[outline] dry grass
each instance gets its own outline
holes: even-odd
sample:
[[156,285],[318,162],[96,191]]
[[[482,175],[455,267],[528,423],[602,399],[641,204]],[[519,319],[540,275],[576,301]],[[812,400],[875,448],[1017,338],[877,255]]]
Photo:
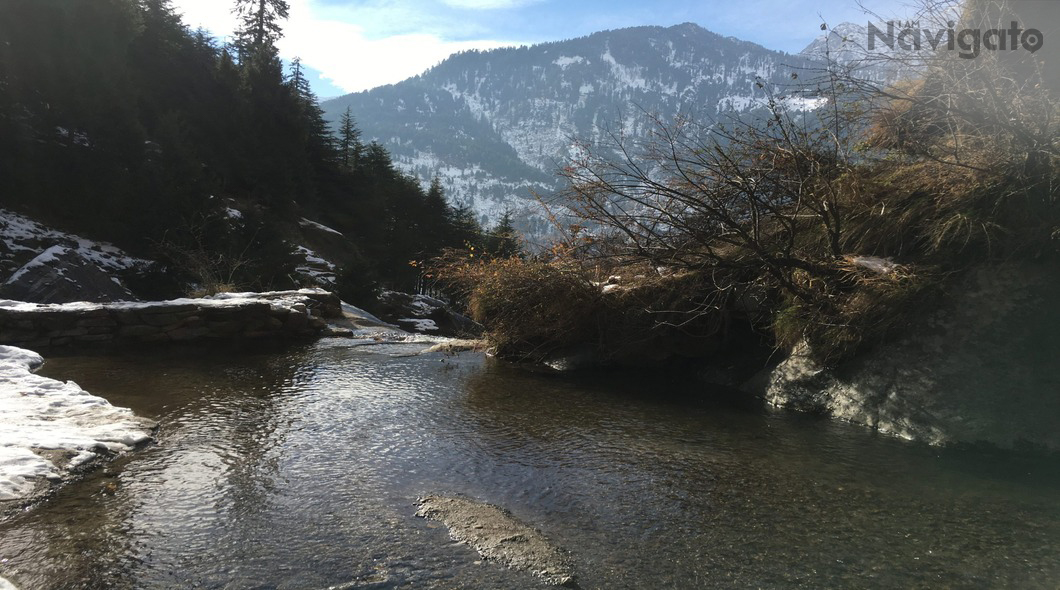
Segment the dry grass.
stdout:
[[491,344],[500,356],[540,360],[558,349],[596,339],[601,293],[579,269],[537,261],[525,261],[518,258],[489,260],[476,262],[456,256],[436,262],[434,271],[463,292],[471,317],[488,329]]

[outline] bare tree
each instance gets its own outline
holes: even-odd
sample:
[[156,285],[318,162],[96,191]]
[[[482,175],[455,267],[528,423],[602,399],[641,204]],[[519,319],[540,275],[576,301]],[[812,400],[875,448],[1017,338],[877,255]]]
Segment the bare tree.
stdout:
[[[1060,160],[1057,99],[1050,95],[1049,73],[1032,51],[980,52],[974,60],[942,46],[931,51],[885,55],[903,75],[896,80],[859,77],[858,70],[833,61],[800,79],[826,102],[813,116],[789,109],[782,97],[770,98],[763,118],[717,122],[652,118],[653,134],[638,142],[615,132],[599,145],[583,144],[562,174],[570,183],[560,202],[579,219],[575,251],[597,264],[602,257],[612,265],[643,264],[714,277],[714,292],[702,300],[740,302],[749,289],[772,294],[772,321],[799,316],[794,333],[813,331],[850,349],[893,323],[929,274],[955,272],[981,258],[1041,245],[1057,233]],[[970,0],[965,7],[956,36],[967,27],[999,27],[1014,14],[1007,3]],[[924,28],[953,13],[953,1],[924,1],[918,15]]]

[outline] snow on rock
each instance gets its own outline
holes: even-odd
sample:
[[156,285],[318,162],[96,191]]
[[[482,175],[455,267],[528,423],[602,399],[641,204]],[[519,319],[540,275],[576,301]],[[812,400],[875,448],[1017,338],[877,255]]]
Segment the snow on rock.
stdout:
[[296,267],[295,271],[300,274],[311,279],[317,284],[321,285],[332,286],[336,283],[336,272],[337,268],[335,264],[321,257],[315,252],[304,246],[297,246],[296,251],[305,261],[305,263]]
[[18,280],[32,269],[51,263],[57,262],[60,256],[68,253],[70,249],[57,245],[49,248],[34,258],[20,269],[5,282],[12,283]]
[[410,326],[415,332],[434,332],[440,330],[434,320],[421,318],[401,318],[396,321],[401,324]]
[[377,324],[384,325],[396,328],[398,326],[394,326],[385,322],[373,314],[344,301],[340,303],[343,314],[354,319],[366,321]]
[[318,288],[258,293],[228,293],[206,298],[185,298],[166,301],[97,303],[79,302],[56,304],[41,304],[0,299],[0,344],[35,348],[80,344],[189,342],[202,339],[227,340],[309,338],[329,333],[327,319],[343,318],[339,297]]
[[4,578],[0,577],[0,590],[18,590],[16,586]]
[[26,254],[39,253],[56,245],[62,245],[74,250],[82,257],[94,263],[102,269],[108,271],[120,271],[146,268],[154,263],[150,261],[130,256],[118,248],[108,243],[95,241],[49,228],[29,218],[7,210],[0,209],[0,241],[13,258],[22,253],[22,262],[16,263],[15,268],[21,266],[27,259]]
[[308,288],[298,290],[263,292],[221,293],[201,298],[181,298],[163,301],[95,303],[85,302],[76,302],[60,304],[41,304],[7,300],[0,300],[0,310],[6,310],[22,312],[45,311],[52,312],[73,311],[91,311],[103,309],[114,310],[160,310],[167,306],[178,308],[183,306],[194,305],[203,308],[241,307],[248,304],[264,302],[270,304],[273,309],[289,309],[298,304],[304,303],[307,296],[327,296],[329,292],[322,289]]
[[304,218],[299,221],[299,225],[302,227],[311,227],[324,232],[342,236],[344,235],[342,233],[334,229],[314,221]]
[[62,303],[72,301],[91,301],[95,302],[136,300],[135,296],[115,277],[111,276],[93,262],[82,257],[77,250],[56,244],[29,261],[0,285],[0,297],[36,303]]
[[37,375],[32,372],[44,364],[41,356],[31,351],[9,346],[0,346],[0,500],[20,500],[33,494],[43,480],[59,481],[76,468],[98,457],[128,451],[151,438],[152,421],[135,416],[131,410],[113,406],[103,398],[92,395],[70,381],[62,382]]
[[482,327],[470,319],[452,310],[446,302],[426,295],[404,293],[393,291],[383,291],[380,295],[380,316],[386,321],[411,331],[452,337],[477,336],[481,334]]

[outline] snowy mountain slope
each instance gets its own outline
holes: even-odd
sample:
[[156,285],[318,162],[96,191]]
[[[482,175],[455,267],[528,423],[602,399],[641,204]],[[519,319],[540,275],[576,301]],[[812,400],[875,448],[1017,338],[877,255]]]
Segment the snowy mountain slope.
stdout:
[[[437,174],[451,201],[471,205],[484,220],[495,221],[505,209],[534,210],[533,192],[548,194],[559,187],[555,172],[571,156],[576,140],[596,142],[612,131],[635,139],[645,137],[651,128],[650,115],[655,113],[666,120],[680,114],[707,121],[745,114],[765,104],[770,94],[791,94],[792,73],[806,72],[812,61],[711,32],[691,23],[671,27],[641,27],[603,32],[577,39],[533,46],[456,54],[425,73],[403,82],[330,100],[323,104],[327,118],[336,122],[348,106],[366,139],[378,139],[392,154],[398,166],[426,181]],[[809,95],[789,100],[791,108],[810,109],[822,104],[819,98]],[[524,229],[541,229],[523,215]]]
[[[870,48],[868,28],[863,25],[846,22],[831,28],[812,42],[799,53],[803,56],[824,63],[833,63],[847,69],[856,77],[874,82],[889,83],[913,73],[930,53],[927,49],[921,52],[905,52],[896,44],[893,49],[879,39],[875,39]],[[887,26],[883,23],[875,23],[885,31]]]

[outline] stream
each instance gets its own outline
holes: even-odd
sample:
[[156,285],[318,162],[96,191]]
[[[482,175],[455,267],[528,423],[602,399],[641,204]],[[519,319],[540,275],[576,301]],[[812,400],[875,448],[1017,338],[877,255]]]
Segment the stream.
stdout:
[[76,381],[83,389],[160,422],[157,442],[65,487],[43,504],[0,524],[0,575],[24,590],[60,588],[532,589],[549,587],[528,573],[507,569],[452,541],[444,525],[416,517],[416,498],[440,492],[503,506],[570,554],[581,588],[1060,588],[1060,462],[987,450],[942,450],[897,440],[840,422],[771,410],[748,398],[675,376],[602,373],[574,376],[528,371],[476,354],[417,354],[428,345],[331,339],[278,351],[149,351],[112,356],[85,354],[49,358],[41,375]]

